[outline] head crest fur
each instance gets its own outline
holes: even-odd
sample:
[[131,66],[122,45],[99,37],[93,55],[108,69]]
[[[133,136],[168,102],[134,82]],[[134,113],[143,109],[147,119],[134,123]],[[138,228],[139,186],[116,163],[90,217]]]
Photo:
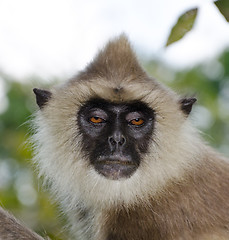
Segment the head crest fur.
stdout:
[[106,46],[102,49],[84,71],[82,71],[78,77],[88,79],[88,77],[101,78],[106,78],[108,81],[118,79],[137,79],[141,78],[146,75],[142,68],[139,64],[135,54],[132,49],[130,44],[126,36],[127,35],[122,34],[122,35],[108,42]]

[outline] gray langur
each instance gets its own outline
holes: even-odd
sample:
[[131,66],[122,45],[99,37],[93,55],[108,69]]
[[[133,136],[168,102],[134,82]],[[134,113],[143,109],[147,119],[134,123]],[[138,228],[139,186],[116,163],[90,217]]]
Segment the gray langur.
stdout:
[[36,131],[33,137],[35,148],[35,154],[34,161],[38,167],[40,174],[50,185],[51,190],[55,195],[69,219],[71,231],[75,239],[86,240],[216,240],[229,239],[229,164],[227,160],[204,143],[195,128],[191,124],[188,117],[196,98],[181,98],[175,93],[147,75],[138,62],[125,35],[121,35],[107,44],[87,67],[63,85],[55,87],[49,91],[34,89],[39,110],[36,114],[34,122]]

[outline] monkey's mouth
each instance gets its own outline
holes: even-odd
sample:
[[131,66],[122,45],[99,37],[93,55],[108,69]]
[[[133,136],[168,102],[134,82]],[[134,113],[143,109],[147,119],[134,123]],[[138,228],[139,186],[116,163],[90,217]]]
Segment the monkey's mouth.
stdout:
[[132,161],[129,160],[124,158],[116,159],[111,159],[107,158],[109,159],[102,159],[95,162],[94,165],[95,168],[98,173],[109,179],[116,180],[118,180],[124,178],[128,178],[135,172],[138,167],[138,165]]

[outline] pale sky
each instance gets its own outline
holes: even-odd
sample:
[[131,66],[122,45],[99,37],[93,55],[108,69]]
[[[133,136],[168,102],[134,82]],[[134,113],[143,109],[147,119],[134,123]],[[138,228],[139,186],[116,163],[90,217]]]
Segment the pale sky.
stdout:
[[[0,0],[0,70],[14,76],[19,79],[30,75],[35,74],[47,79],[52,76],[70,76],[85,66],[92,58],[98,49],[110,38],[124,32],[128,35],[137,52],[148,57],[156,56],[177,67],[186,67],[208,59],[216,55],[229,44],[229,25],[218,11],[211,0],[140,0],[109,0],[86,1],[70,0]],[[179,16],[186,11],[194,7],[199,7],[199,14],[193,30],[185,36],[185,38],[165,49],[164,47],[171,29]]]

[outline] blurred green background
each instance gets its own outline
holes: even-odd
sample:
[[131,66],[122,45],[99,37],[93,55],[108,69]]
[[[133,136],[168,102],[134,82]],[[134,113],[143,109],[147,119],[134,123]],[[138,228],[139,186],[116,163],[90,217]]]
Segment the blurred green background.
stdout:
[[[37,178],[36,170],[31,161],[32,152],[30,147],[25,144],[30,134],[30,126],[29,122],[32,113],[38,110],[32,90],[35,87],[48,88],[41,79],[33,77],[20,81],[6,74],[2,71],[0,76],[4,81],[4,88],[6,96],[3,103],[5,107],[0,113],[0,202],[3,207],[11,211],[14,215],[22,220],[30,227],[43,236],[46,234],[53,239],[66,239],[63,226],[66,220],[60,214],[55,202],[51,202],[48,193],[43,188]],[[142,63],[149,74],[172,88],[183,96],[196,96],[198,100],[190,117],[192,122],[201,130],[204,139],[212,146],[225,155],[229,157],[229,49],[225,49],[218,57],[193,68],[180,71],[175,70],[161,62],[155,60],[142,58]],[[175,25],[171,32],[167,45],[182,38],[183,30],[178,28],[178,33]],[[183,28],[188,25],[188,32],[192,27],[192,22],[181,22]],[[65,79],[49,79],[50,85]],[[192,9],[192,15],[190,21],[194,21]],[[171,36],[175,33],[180,36]],[[181,17],[178,21],[178,25],[182,19]]]

